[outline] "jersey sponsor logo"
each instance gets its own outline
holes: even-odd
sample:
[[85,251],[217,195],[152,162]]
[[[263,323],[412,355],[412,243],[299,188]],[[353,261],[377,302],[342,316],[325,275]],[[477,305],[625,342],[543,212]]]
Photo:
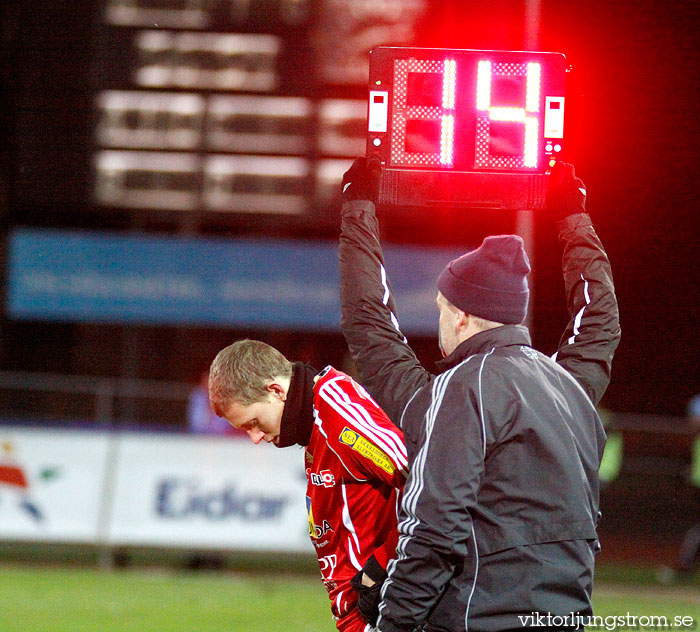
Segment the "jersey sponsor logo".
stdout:
[[312,484],[316,486],[322,486],[326,488],[334,487],[335,483],[334,475],[332,474],[330,470],[323,470],[318,473],[311,472],[310,468],[307,468],[306,472],[309,479]]
[[394,473],[396,469],[390,458],[382,451],[356,432],[345,426],[339,437],[340,442],[346,445],[351,446],[353,450],[358,451],[361,455],[370,460],[376,465],[390,474]]
[[333,532],[334,530],[328,521],[324,519],[321,525],[314,525],[314,530],[315,534],[314,538],[317,539],[324,537],[328,532]]
[[324,519],[321,525],[310,525],[310,529],[313,528],[313,535],[310,530],[310,537],[313,539],[319,539],[325,536],[329,532],[334,532],[334,530],[328,521]]
[[337,565],[337,554],[332,554],[327,556],[321,557],[319,559],[319,563],[322,577],[324,580],[332,578],[335,569]]
[[337,584],[335,581],[331,580],[324,580],[326,579],[322,580],[324,585],[329,593],[330,593],[337,588]]
[[314,520],[310,497],[306,495],[306,503],[308,523],[309,531],[309,535],[312,540],[320,539],[329,532],[333,532],[334,530],[328,521],[324,519],[320,525],[316,525]]

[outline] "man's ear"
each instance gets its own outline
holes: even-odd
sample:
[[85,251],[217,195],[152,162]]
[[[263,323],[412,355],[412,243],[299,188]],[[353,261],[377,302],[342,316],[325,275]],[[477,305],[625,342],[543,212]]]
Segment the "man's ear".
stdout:
[[280,383],[274,381],[267,384],[267,389],[271,395],[276,396],[282,401],[286,401],[286,392],[284,388]]
[[463,331],[467,329],[469,325],[470,321],[470,315],[464,311],[457,309],[457,317],[455,325],[458,331]]

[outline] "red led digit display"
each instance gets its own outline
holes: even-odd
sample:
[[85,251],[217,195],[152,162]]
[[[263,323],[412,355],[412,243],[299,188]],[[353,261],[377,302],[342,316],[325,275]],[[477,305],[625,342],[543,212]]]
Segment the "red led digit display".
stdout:
[[392,131],[392,162],[398,164],[431,165],[452,165],[454,149],[454,116],[456,85],[455,60],[430,61],[406,60],[395,60],[395,86],[391,127]]
[[[474,168],[493,168],[536,169],[539,164],[539,123],[541,76],[541,64],[536,62],[514,64],[494,63],[487,59],[478,61],[475,107],[477,111],[476,144]],[[493,85],[500,80],[517,85],[514,91],[522,93],[520,107],[510,105],[500,105],[492,100]],[[524,90],[516,90],[524,83]]]
[[[368,157],[377,156],[383,165],[383,196],[385,203],[460,204],[459,192],[468,186],[479,191],[477,200],[467,200],[463,204],[514,208],[523,204],[533,208],[542,205],[539,192],[543,183],[524,176],[543,176],[564,146],[563,134],[566,66],[565,56],[557,53],[380,47],[372,50],[370,66],[370,96],[368,116]],[[408,174],[424,173],[420,181]],[[402,191],[409,187],[415,190],[402,196]],[[523,175],[520,179],[505,176]]]

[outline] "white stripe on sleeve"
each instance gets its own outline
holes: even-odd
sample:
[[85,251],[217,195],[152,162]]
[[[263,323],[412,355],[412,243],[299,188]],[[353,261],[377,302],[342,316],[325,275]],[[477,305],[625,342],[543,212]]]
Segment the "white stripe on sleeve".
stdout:
[[[418,453],[413,463],[411,471],[411,477],[403,498],[402,506],[406,514],[400,526],[402,532],[412,536],[420,522],[415,513],[419,496],[422,492],[424,487],[425,464],[435,421],[450,379],[461,364],[440,375],[434,380],[431,390],[431,401],[425,415],[425,440]],[[403,554],[408,538],[400,538],[397,550],[400,559]]]
[[[343,501],[342,517],[343,523],[350,535],[348,539],[348,550],[349,558],[353,566],[358,570],[362,570],[362,566],[357,559],[357,554],[361,554],[361,547],[350,515],[347,498],[345,485],[343,483],[341,486]],[[353,540],[357,551],[356,555],[353,545]]]
[[403,442],[395,431],[378,424],[370,412],[359,402],[353,400],[341,384],[342,378],[336,378],[328,383],[329,387],[337,397],[338,403],[344,406],[352,414],[362,428],[366,428],[367,432],[374,433],[380,436],[390,445],[395,449],[398,458],[407,458],[407,454],[405,446]]
[[319,431],[326,440],[326,444],[331,451],[335,454],[341,464],[350,475],[356,480],[360,482],[367,482],[367,479],[363,478],[359,478],[353,473],[351,469],[347,467],[340,456],[333,448],[328,440],[328,436],[323,427],[323,422],[319,415],[317,410],[314,408],[313,412],[314,416],[314,424],[318,427]]
[[[381,282],[384,289],[383,304],[388,307],[388,303],[390,296],[390,292],[388,284],[386,271],[383,265],[384,264],[380,264],[380,270]],[[391,322],[397,331],[403,338],[403,342],[407,343],[406,337],[402,334],[398,320],[396,316],[393,311],[389,310]]]
[[357,402],[353,402],[336,382],[343,378],[336,378],[323,384],[319,390],[319,395],[351,426],[360,432],[369,439],[379,448],[385,452],[394,463],[397,469],[406,472],[408,463],[406,449],[398,434],[377,424],[365,407]]
[[573,334],[568,340],[568,344],[573,344],[577,335],[579,335],[580,331],[580,327],[583,315],[586,308],[590,303],[591,301],[589,293],[589,283],[584,277],[581,273],[581,278],[584,282],[584,293],[585,303],[576,315],[574,321]]

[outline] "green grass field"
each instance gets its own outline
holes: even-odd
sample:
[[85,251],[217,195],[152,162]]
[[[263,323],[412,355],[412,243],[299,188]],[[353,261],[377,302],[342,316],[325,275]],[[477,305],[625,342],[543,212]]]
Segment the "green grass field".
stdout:
[[[288,575],[281,573],[188,573],[171,571],[130,570],[105,572],[82,568],[29,567],[8,564],[0,566],[0,632],[333,632],[335,628],[330,616],[326,593],[317,577],[307,574]],[[700,591],[697,584],[681,587],[656,586],[639,579],[612,572],[613,576],[620,575],[621,582],[600,581],[596,586],[596,613],[601,616],[632,614],[692,617],[696,623],[694,629],[700,624]]]

